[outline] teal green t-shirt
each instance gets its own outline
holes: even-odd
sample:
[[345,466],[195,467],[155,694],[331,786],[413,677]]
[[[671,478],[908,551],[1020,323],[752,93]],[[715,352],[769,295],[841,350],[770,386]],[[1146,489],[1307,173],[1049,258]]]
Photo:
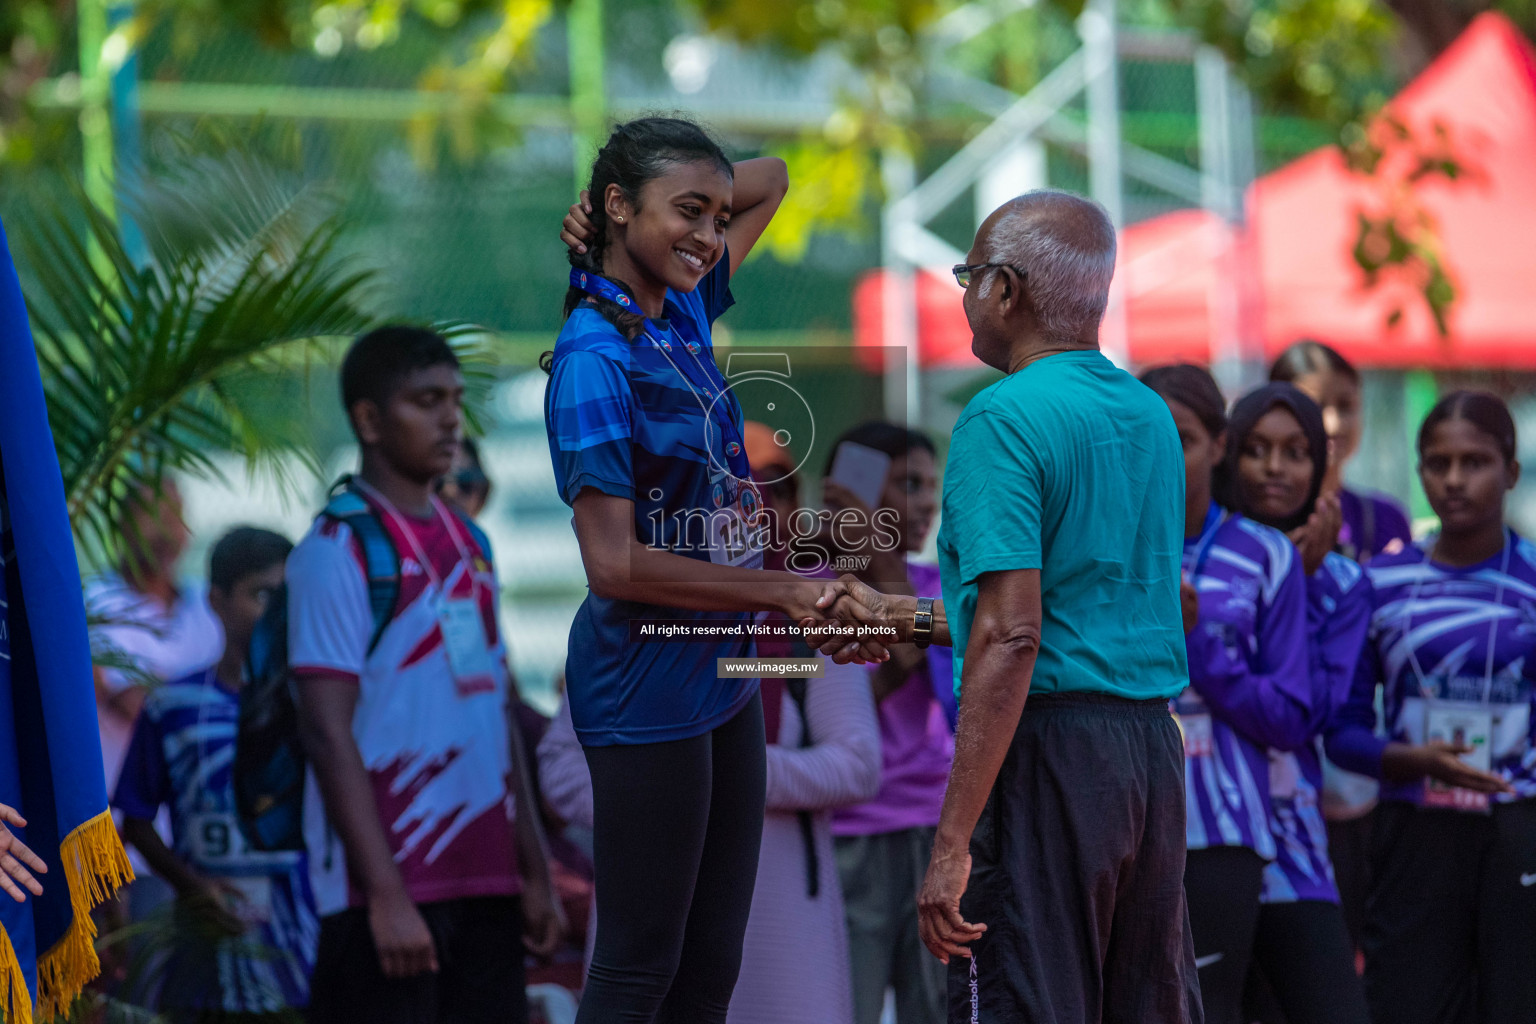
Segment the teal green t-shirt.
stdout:
[[960,694],[964,657],[975,612],[980,575],[992,571],[1040,569],[1043,614],[1041,644],[1031,684],[1031,692],[1094,691],[1133,699],[1175,696],[1188,684],[1179,590],[1184,523],[1184,467],[1181,445],[1169,410],[1162,399],[1095,350],[1055,354],[1036,361],[980,392],[968,404],[955,426],[945,472],[938,550],[947,618],[953,640],[956,693]]

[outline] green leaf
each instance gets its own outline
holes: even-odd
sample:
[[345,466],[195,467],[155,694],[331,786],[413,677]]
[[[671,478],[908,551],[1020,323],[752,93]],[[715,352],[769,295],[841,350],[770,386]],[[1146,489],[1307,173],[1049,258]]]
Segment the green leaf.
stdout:
[[334,203],[324,191],[237,148],[217,157],[193,154],[123,202],[124,208],[143,234],[150,255],[142,267],[130,261],[120,228],[77,188],[73,197],[84,219],[53,209],[35,210],[20,226],[17,243],[34,286],[27,294],[49,414],[75,534],[90,558],[105,562],[121,554],[122,504],[134,493],[158,489],[165,474],[175,470],[214,473],[212,454],[223,449],[243,454],[256,466],[276,464],[276,456],[295,453],[318,462],[293,423],[251,383],[273,368],[278,354],[295,353],[303,366],[327,339],[355,334],[371,325],[366,303],[374,274],[341,253]]

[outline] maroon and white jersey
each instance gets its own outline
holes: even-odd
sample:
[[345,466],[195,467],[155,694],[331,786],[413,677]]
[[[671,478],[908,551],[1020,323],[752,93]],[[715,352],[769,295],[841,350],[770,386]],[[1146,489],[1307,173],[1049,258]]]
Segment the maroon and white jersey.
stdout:
[[[519,892],[510,779],[511,762],[506,713],[508,682],[496,618],[498,587],[492,565],[468,529],[434,499],[435,515],[424,520],[376,508],[400,556],[400,589],[394,612],[371,653],[367,648],[375,629],[361,544],[345,523],[322,516],[293,552],[288,563],[290,661],[299,684],[318,675],[355,681],[361,690],[351,730],[371,779],[379,815],[409,894],[416,903]],[[312,773],[304,803],[313,888],[321,915],[363,904],[363,893],[347,879],[346,857],[326,818]],[[478,611],[480,629],[467,634],[485,649],[468,660],[486,671],[464,676],[465,615],[451,616],[450,603],[460,612]],[[458,679],[445,640],[445,624],[457,638]]]

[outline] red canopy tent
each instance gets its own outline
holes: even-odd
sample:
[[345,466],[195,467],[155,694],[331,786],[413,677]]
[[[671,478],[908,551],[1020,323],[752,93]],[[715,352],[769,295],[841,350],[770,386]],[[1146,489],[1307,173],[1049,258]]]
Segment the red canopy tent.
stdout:
[[[1242,242],[1254,295],[1246,313],[1268,357],[1300,337],[1315,337],[1334,345],[1356,362],[1370,366],[1466,366],[1536,368],[1536,291],[1529,276],[1536,271],[1536,50],[1505,17],[1486,13],[1391,103],[1390,111],[1418,135],[1428,138],[1439,123],[1448,129],[1454,154],[1470,173],[1457,182],[1430,177],[1414,193],[1435,223],[1445,264],[1459,292],[1449,317],[1450,338],[1442,339],[1412,283],[1386,278],[1369,290],[1352,255],[1358,211],[1381,208],[1381,183],[1349,173],[1337,149],[1321,149],[1258,180],[1248,195],[1249,233]],[[1174,212],[1133,226],[1123,232],[1118,280],[1125,293],[1130,359],[1142,365],[1181,359],[1209,361],[1212,341],[1235,323],[1233,288],[1230,232],[1204,210]],[[954,284],[925,273],[918,276],[920,359],[927,366],[974,366],[969,334]],[[856,344],[880,345],[883,278],[878,271],[862,280],[853,297]],[[1387,326],[1394,308],[1405,310],[1397,324]]]

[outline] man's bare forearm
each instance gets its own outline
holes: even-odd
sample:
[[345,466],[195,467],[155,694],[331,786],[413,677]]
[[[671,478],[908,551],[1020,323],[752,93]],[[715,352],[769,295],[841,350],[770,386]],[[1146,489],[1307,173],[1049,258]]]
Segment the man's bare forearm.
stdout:
[[1038,633],[1022,634],[1006,640],[973,639],[967,650],[962,676],[962,694],[955,737],[955,755],[936,836],[936,848],[965,849],[984,808],[1017,729],[1026,700],[1038,651]]
[[324,691],[353,684],[344,681],[307,680],[299,685],[301,697],[301,725],[306,753],[314,769],[329,820],[343,847],[352,876],[368,898],[405,894],[404,883],[390,849],[367,771],[351,731],[351,711],[335,694]]

